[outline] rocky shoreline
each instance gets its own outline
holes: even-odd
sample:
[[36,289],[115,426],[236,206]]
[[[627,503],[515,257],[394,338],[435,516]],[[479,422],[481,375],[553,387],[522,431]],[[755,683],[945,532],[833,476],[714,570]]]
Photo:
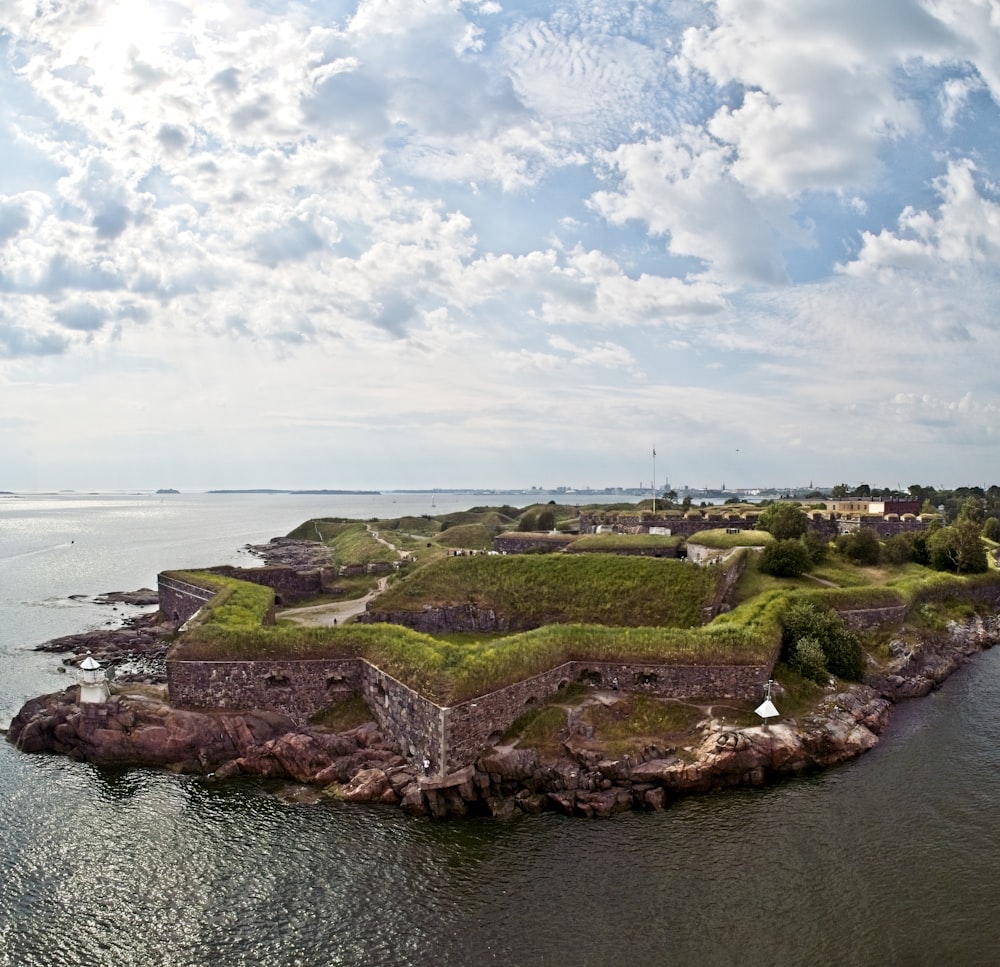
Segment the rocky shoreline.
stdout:
[[[946,633],[891,643],[892,660],[886,668],[873,668],[865,684],[827,695],[809,715],[765,727],[734,728],[710,717],[701,723],[699,735],[684,749],[646,748],[641,755],[611,758],[570,732],[558,759],[543,759],[534,749],[505,746],[488,750],[466,768],[445,777],[424,776],[383,739],[373,722],[342,733],[298,725],[282,713],[265,711],[195,713],[170,708],[163,685],[118,684],[109,703],[78,705],[76,686],[28,701],[11,723],[7,739],[24,752],[55,752],[98,764],[150,766],[225,779],[243,775],[285,780],[305,786],[294,797],[396,805],[409,813],[440,818],[480,813],[503,817],[552,809],[575,816],[608,816],[625,809],[661,809],[680,796],[740,786],[757,786],[843,762],[874,747],[888,724],[894,702],[930,692],[973,655],[1000,642],[1000,618],[991,617],[951,625]],[[91,651],[114,662],[115,646],[166,648],[151,617],[148,628],[98,632],[58,640],[50,650]]]

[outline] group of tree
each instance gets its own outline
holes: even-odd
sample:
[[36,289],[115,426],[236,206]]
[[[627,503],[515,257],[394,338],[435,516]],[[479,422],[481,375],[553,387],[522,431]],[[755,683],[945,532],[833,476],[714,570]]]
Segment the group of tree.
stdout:
[[769,505],[758,518],[757,526],[771,534],[774,539],[763,548],[758,563],[760,570],[777,577],[796,577],[806,573],[823,559],[827,550],[827,543],[820,535],[808,530],[807,521],[798,504],[780,502]]
[[[905,531],[881,541],[874,530],[864,527],[838,536],[835,542],[836,552],[850,562],[862,566],[873,566],[883,563],[899,565],[910,561],[939,570],[963,574],[981,573],[988,569],[988,557],[983,538],[1000,543],[1000,518],[985,516],[984,500],[974,496],[967,496],[951,524],[936,518],[925,531]],[[774,539],[761,552],[758,565],[762,572],[779,577],[796,577],[806,573],[822,560],[828,548],[827,542],[818,534],[808,529],[808,523],[798,503],[776,503],[766,507],[756,526],[769,532]]]

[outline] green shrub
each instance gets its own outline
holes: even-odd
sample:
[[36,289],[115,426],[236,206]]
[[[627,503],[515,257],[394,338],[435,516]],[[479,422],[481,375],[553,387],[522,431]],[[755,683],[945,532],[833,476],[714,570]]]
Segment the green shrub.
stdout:
[[824,685],[829,677],[826,658],[821,642],[816,637],[804,636],[794,643],[788,661],[789,666],[804,678]]
[[797,577],[807,572],[811,565],[810,555],[805,545],[799,539],[789,539],[785,540],[776,540],[766,545],[760,555],[758,563],[759,571],[777,577]]
[[800,641],[811,637],[820,643],[829,673],[850,681],[861,681],[864,671],[864,655],[860,640],[857,635],[850,631],[836,613],[802,601],[791,603],[781,619],[784,629],[783,643],[787,662],[791,662]]
[[879,563],[881,556],[881,547],[877,536],[874,531],[868,528],[861,528],[851,533],[842,534],[837,538],[836,545],[838,552],[844,557],[854,563],[864,566],[873,566]]

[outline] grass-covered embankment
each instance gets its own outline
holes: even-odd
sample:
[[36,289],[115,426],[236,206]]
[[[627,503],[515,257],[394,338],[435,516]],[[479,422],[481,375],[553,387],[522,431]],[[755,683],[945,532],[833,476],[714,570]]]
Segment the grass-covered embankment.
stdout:
[[701,623],[704,605],[711,599],[723,576],[722,570],[697,568],[675,560],[597,554],[589,555],[527,555],[452,557],[434,563],[400,579],[378,599],[378,612],[417,611],[429,606],[438,607],[470,605],[493,610],[500,616],[515,618],[524,627],[552,624],[591,623],[629,627],[653,626],[690,627]]
[[[441,705],[456,704],[541,673],[570,660],[614,661],[659,664],[759,664],[771,658],[780,638],[773,611],[731,617],[725,626],[694,627],[610,626],[588,623],[551,624],[505,638],[442,640],[392,624],[346,625],[335,628],[262,627],[274,597],[269,589],[208,573],[180,572],[175,576],[198,585],[218,588],[217,595],[172,650],[170,657],[177,660],[246,660],[362,657]],[[694,602],[694,588],[701,587],[706,594],[715,589],[713,571],[678,565],[692,575],[705,575],[692,584],[677,578],[665,583],[662,570],[646,572],[645,565],[671,562],[632,560],[645,574],[659,579],[652,591],[684,588]],[[611,596],[626,585],[621,580],[604,582],[604,593]],[[523,589],[526,577],[539,574],[530,566],[519,574],[516,584]],[[503,562],[519,559],[456,559],[456,563]],[[706,600],[703,595],[695,601],[698,609]],[[548,563],[553,559],[520,558]]]
[[652,556],[659,550],[673,550],[683,543],[683,538],[674,535],[624,534],[584,534],[568,546],[567,552],[632,553],[645,552]]

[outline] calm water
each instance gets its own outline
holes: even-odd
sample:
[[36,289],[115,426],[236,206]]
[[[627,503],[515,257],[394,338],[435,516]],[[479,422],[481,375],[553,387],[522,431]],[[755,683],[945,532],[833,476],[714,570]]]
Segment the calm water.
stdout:
[[[250,783],[215,784],[143,770],[111,771],[48,756],[24,756],[0,744],[0,965],[479,965],[995,964],[1000,958],[995,886],[1000,860],[1000,650],[980,656],[931,697],[900,707],[880,748],[845,767],[769,789],[688,800],[661,814],[629,814],[593,822],[546,816],[502,823],[483,820],[440,824],[374,808],[286,805]],[[55,658],[26,651],[24,645],[109,620],[108,609],[68,602],[68,596],[150,585],[162,567],[241,561],[240,546],[283,533],[311,515],[390,516],[390,502],[316,498],[204,497],[0,501],[0,707],[16,707],[26,696],[62,686]]]

